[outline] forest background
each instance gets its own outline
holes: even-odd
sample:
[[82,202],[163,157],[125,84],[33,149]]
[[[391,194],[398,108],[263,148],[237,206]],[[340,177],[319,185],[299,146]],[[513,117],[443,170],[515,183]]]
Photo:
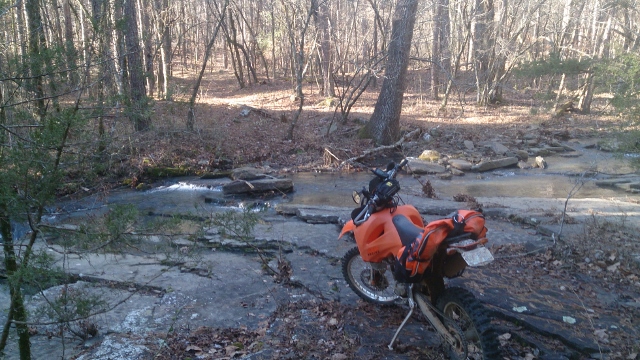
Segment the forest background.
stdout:
[[[59,196],[73,196],[109,188],[124,181],[133,187],[156,175],[210,172],[250,162],[302,169],[332,165],[323,156],[330,148],[332,156],[345,159],[371,146],[391,144],[401,136],[400,109],[408,116],[402,125],[427,128],[441,120],[443,126],[471,123],[480,112],[499,123],[515,113],[520,127],[545,121],[574,122],[617,137],[619,149],[637,151],[640,79],[640,8],[635,0],[500,0],[179,0],[0,0],[0,223],[6,272],[13,302],[0,342],[3,347],[12,323],[18,330],[23,358],[28,358],[29,331],[20,286],[30,278],[32,262],[44,260],[34,256],[33,245],[45,229],[40,226],[45,209]],[[27,221],[31,230],[27,243],[15,244],[13,227],[16,221]],[[385,92],[385,81],[398,80]],[[475,126],[468,131],[480,137]],[[395,65],[399,75],[390,75]]]

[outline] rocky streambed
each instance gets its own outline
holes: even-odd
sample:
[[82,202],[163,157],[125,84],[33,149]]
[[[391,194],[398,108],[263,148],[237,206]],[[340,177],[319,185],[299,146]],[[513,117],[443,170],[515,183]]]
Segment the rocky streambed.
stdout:
[[[231,196],[223,190],[232,180],[180,179],[143,192],[115,192],[104,202],[94,197],[60,207],[77,212],[52,216],[52,223],[74,223],[88,213],[104,212],[107,204],[133,203],[152,218],[183,213],[202,215],[256,205],[266,209],[247,241],[227,236],[211,227],[198,237],[177,239],[174,252],[193,251],[198,255],[178,262],[168,262],[166,255],[148,250],[121,255],[60,256],[60,248],[52,242],[47,251],[64,263],[77,280],[71,287],[55,286],[29,298],[29,306],[35,316],[38,306],[70,291],[98,295],[115,308],[87,319],[95,329],[86,339],[62,338],[56,325],[33,326],[34,358],[123,359],[162,358],[179,343],[184,345],[180,358],[245,358],[249,359],[296,358],[367,359],[372,358],[405,359],[420,357],[439,358],[440,341],[418,316],[411,321],[395,351],[386,350],[386,344],[404,315],[404,308],[375,308],[361,302],[342,280],[340,257],[355,244],[348,240],[337,240],[340,224],[347,220],[352,209],[350,193],[368,182],[369,173],[341,174],[306,173],[288,176],[293,192],[278,190],[275,197],[259,199]],[[574,266],[556,256],[560,236],[585,234],[589,221],[596,216],[611,223],[640,224],[638,202],[631,190],[638,179],[612,157],[598,159],[598,171],[585,176],[593,164],[583,160],[602,155],[583,147],[581,157],[545,156],[547,167],[529,168],[510,165],[489,170],[467,169],[454,159],[414,160],[411,166],[413,175],[401,175],[403,200],[416,206],[427,220],[436,219],[468,204],[452,201],[454,194],[465,193],[481,204],[488,218],[490,244],[497,260],[486,268],[469,270],[465,276],[453,283],[470,288],[490,309],[500,333],[506,357],[539,359],[633,357],[633,342],[640,337],[637,316],[640,305],[640,283],[633,268],[620,268],[619,258],[624,256],[640,263],[640,254],[613,254],[607,252]],[[264,168],[252,173],[267,173],[263,178],[235,178],[253,190],[260,179],[281,177]],[[201,327],[216,329],[204,343],[189,335]],[[421,191],[427,179],[436,191],[437,199],[426,199]],[[440,166],[438,172],[417,170],[421,162]],[[620,287],[606,280],[623,277],[629,286]],[[8,348],[6,359],[18,359],[15,347]],[[2,288],[3,305],[8,306],[8,292]],[[570,221],[558,222],[563,210]],[[585,266],[584,272],[570,271],[576,266]],[[580,180],[580,191],[569,196]]]

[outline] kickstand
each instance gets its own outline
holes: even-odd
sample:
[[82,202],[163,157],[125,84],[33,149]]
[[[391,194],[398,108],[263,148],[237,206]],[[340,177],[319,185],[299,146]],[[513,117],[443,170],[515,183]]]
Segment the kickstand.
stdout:
[[389,350],[393,350],[393,345],[398,336],[400,332],[407,322],[413,313],[413,312],[415,308],[415,304],[413,296],[413,284],[411,284],[407,286],[408,294],[408,298],[410,309],[409,313],[407,315],[396,331],[391,341],[388,346]]

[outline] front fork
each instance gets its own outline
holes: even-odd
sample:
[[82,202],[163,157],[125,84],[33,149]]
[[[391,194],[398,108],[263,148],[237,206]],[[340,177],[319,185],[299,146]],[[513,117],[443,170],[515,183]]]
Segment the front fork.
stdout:
[[[426,316],[428,320],[444,338],[446,342],[452,344],[456,342],[456,339],[452,336],[437,315],[436,310],[429,302],[423,301],[426,299],[419,299],[420,302],[425,303],[420,308],[421,312]],[[393,350],[393,345],[399,334],[410,318],[415,310],[416,304],[414,292],[413,290],[414,284],[406,284],[409,305],[410,309],[409,313],[407,315],[396,331],[391,341],[388,346],[389,350]]]

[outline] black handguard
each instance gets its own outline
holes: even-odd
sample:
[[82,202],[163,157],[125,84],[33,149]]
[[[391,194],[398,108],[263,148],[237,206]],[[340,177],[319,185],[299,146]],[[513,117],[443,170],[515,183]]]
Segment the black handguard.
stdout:
[[378,195],[379,200],[378,205],[382,205],[386,204],[393,199],[394,196],[399,192],[400,188],[399,182],[395,179],[390,179],[379,184],[376,190],[376,194]]

